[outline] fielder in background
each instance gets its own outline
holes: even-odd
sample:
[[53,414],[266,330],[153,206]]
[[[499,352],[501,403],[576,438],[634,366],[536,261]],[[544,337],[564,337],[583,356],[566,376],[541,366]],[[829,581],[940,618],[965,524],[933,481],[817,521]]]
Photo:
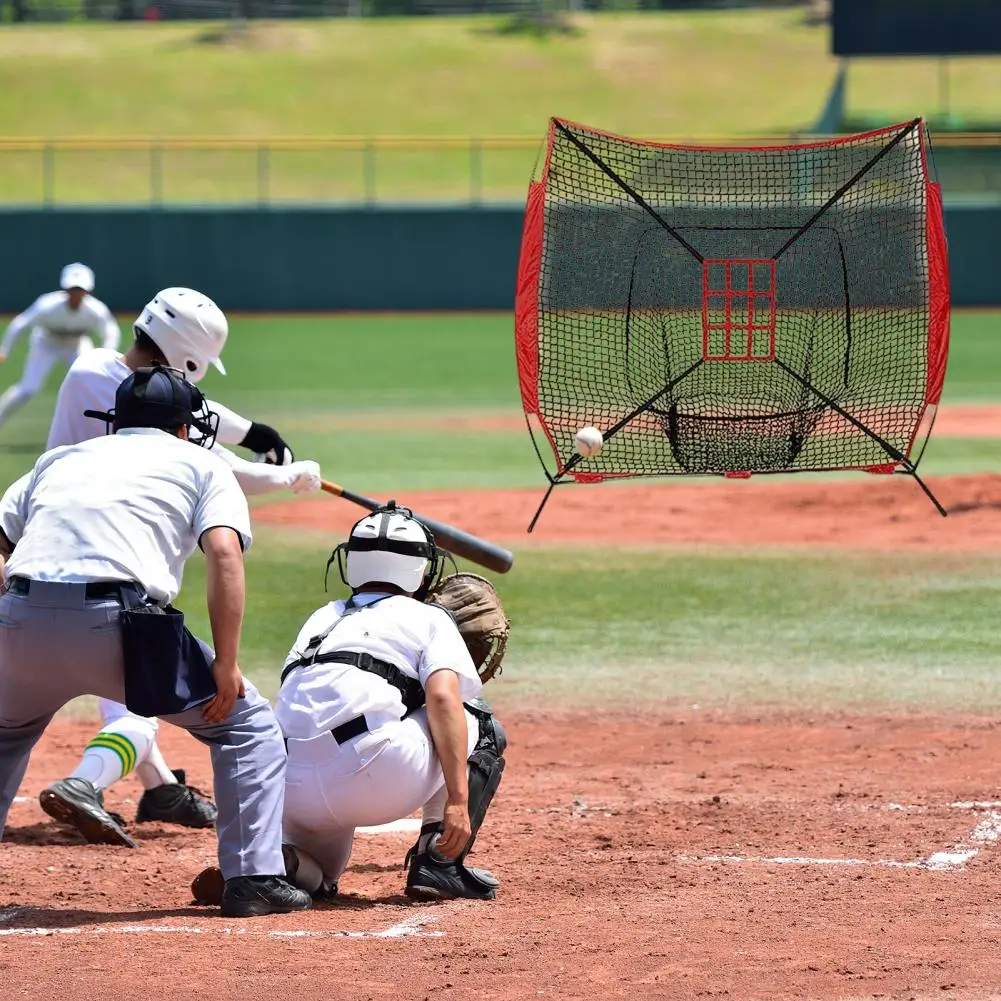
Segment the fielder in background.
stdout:
[[94,272],[84,264],[72,263],[63,268],[60,278],[60,289],[42,295],[26,310],[12,320],[0,341],[0,364],[5,362],[24,331],[31,330],[29,350],[20,381],[0,395],[0,426],[6,423],[12,414],[42,389],[53,366],[60,361],[70,365],[80,356],[94,348],[90,333],[99,333],[104,349],[117,350],[120,337],[119,327],[107,306],[91,295],[95,283]]
[[[118,385],[138,368],[165,364],[180,371],[191,383],[198,383],[212,366],[226,374],[220,357],[228,336],[228,323],[224,314],[210,298],[190,288],[167,288],[154,297],[134,322],[134,341],[124,356],[111,349],[96,349],[79,358],[69,370],[58,395],[47,448],[77,444],[106,434],[105,423],[84,415],[88,409],[106,411],[112,407]],[[183,771],[170,769],[157,744],[157,720],[139,717],[117,702],[102,699],[98,701],[104,727],[87,746],[79,764],[70,777],[51,784],[39,797],[44,811],[59,819],[69,819],[89,841],[137,847],[121,822],[111,813],[95,816],[88,796],[80,802],[78,778],[103,790],[135,769],[145,791],[138,805],[136,820],[174,823],[194,828],[211,826],[216,820],[215,804],[187,782]],[[230,466],[245,494],[257,494],[286,488],[300,494],[320,487],[320,468],[314,461],[295,461],[291,450],[279,433],[265,424],[253,422],[211,401],[208,406],[218,417],[218,441],[242,446],[267,457],[267,463],[247,461],[214,442],[211,451]]]
[[[426,529],[410,512],[391,503],[359,521],[334,555],[352,597],[326,604],[307,620],[287,659],[275,711],[286,739],[288,757],[283,831],[288,879],[320,898],[335,893],[350,856],[356,827],[390,823],[422,809],[422,830],[410,854],[405,894],[417,900],[493,899],[499,883],[489,871],[465,867],[465,861],[503,774],[506,736],[488,705],[479,698],[482,682],[455,620],[446,608],[422,600],[441,578],[443,555]],[[206,870],[192,884],[194,899],[213,904],[211,871]]]
[[[217,826],[220,867],[226,878],[221,910],[230,917],[308,909],[311,898],[275,874],[285,872],[280,840],[286,752],[271,706],[241,674],[238,659],[245,590],[243,554],[251,541],[249,509],[230,469],[207,449],[195,447],[189,439],[211,437],[215,423],[199,390],[169,369],[148,367],[131,374],[118,389],[112,416],[115,434],[47,452],[4,495],[0,505],[0,553],[7,563],[0,611],[0,825],[4,824],[34,746],[56,711],[76,696],[91,694],[152,710],[187,730],[210,748],[219,807]],[[207,560],[207,603],[215,651],[191,636],[171,602],[180,589],[184,563],[199,545]],[[103,811],[100,792],[82,780],[73,780],[98,811]]]

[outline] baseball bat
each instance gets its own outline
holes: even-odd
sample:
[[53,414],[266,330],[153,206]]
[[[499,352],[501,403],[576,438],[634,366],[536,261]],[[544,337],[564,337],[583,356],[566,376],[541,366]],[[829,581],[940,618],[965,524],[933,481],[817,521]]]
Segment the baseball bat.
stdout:
[[[433,533],[436,542],[442,549],[476,564],[499,573],[507,573],[513,564],[513,554],[502,547],[439,521],[414,513],[414,517],[423,524]],[[369,510],[374,510],[384,505],[380,501],[352,492],[337,484],[321,479],[321,487],[324,492],[347,500]]]

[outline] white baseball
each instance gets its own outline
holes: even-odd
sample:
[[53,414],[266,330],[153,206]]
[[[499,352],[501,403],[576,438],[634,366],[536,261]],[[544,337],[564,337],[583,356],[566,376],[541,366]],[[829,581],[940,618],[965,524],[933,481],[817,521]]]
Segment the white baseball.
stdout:
[[604,442],[603,436],[600,430],[589,425],[577,431],[574,437],[576,451],[583,456],[592,456],[598,454],[602,449]]

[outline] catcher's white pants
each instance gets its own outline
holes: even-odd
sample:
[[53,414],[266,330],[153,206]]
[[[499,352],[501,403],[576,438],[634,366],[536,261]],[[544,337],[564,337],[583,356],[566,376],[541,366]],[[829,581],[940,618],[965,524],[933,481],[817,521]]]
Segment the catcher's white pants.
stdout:
[[[282,840],[310,854],[320,864],[326,886],[337,881],[347,866],[356,827],[380,825],[405,818],[434,801],[438,816],[424,815],[425,823],[442,819],[444,778],[433,744],[424,708],[403,720],[386,723],[339,746],[329,732],[307,740],[289,739]],[[471,754],[480,733],[477,719],[467,712],[468,741],[467,754]]]
[[55,337],[42,328],[36,326],[31,333],[27,358],[21,378],[17,384],[8,388],[0,397],[0,425],[4,424],[15,410],[22,406],[34,395],[42,389],[51,370],[56,363],[61,361],[71,366],[77,357],[95,347],[89,336],[66,338]]

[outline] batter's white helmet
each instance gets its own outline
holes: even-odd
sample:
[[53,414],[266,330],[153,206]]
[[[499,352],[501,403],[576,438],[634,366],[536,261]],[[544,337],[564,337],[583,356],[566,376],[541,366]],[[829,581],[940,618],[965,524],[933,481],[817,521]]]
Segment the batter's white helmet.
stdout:
[[343,575],[345,582],[355,590],[365,585],[378,582],[391,584],[409,593],[417,592],[422,586],[429,571],[434,572],[441,562],[439,551],[430,532],[406,509],[397,507],[391,500],[384,508],[379,509],[355,524],[344,547],[346,565]]
[[92,269],[81,263],[77,262],[66,265],[62,270],[60,277],[60,289],[67,290],[74,288],[80,288],[89,293],[93,291],[95,283],[95,277]]
[[225,370],[220,357],[228,335],[228,323],[222,310],[206,295],[189,288],[171,287],[161,291],[149,302],[135,322],[134,329],[147,335],[159,348],[169,366],[182,372],[189,381],[196,383],[204,377],[210,364],[224,375]]

